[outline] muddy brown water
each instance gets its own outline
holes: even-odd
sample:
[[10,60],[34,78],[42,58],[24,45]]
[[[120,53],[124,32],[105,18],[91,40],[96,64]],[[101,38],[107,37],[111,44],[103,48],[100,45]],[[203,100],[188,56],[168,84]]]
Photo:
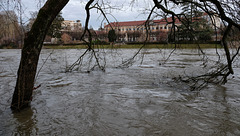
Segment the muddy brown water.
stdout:
[[40,57],[39,66],[40,71],[36,80],[36,86],[41,84],[41,87],[34,91],[31,107],[24,110],[18,113],[12,113],[9,107],[14,89],[16,77],[16,72],[18,67],[20,56],[20,50],[0,50],[0,135],[6,136],[13,135],[63,135],[96,136],[150,136],[154,135],[159,136],[236,136],[240,135],[240,62],[236,61],[234,67],[235,73],[226,85],[210,85],[200,91],[196,91],[190,92],[187,84],[175,82],[172,78],[181,75],[197,75],[205,72],[217,65],[213,62],[218,58],[214,49],[209,49],[205,50],[208,58],[208,66],[205,67],[201,57],[196,50],[182,50],[174,52],[166,64],[164,61],[172,50],[160,50],[156,49],[144,50],[142,54],[138,55],[133,65],[127,68],[118,68],[121,62],[133,55],[137,50],[132,49],[110,50],[105,50],[105,53],[97,52],[100,58],[100,64],[106,63],[106,71],[102,72],[96,66],[92,72],[87,73],[95,64],[94,59],[89,62],[91,55],[84,57],[82,65],[79,69],[69,73],[65,73],[65,69],[79,57],[84,50],[54,50],[44,49]]

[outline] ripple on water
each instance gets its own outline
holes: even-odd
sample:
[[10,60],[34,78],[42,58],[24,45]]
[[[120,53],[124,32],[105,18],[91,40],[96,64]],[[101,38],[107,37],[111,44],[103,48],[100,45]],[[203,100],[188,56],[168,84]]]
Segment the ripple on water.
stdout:
[[[240,135],[240,99],[239,71],[236,71],[235,77],[223,86],[219,86],[213,85],[198,92],[189,92],[187,84],[175,83],[171,78],[177,75],[189,73],[194,75],[202,71],[198,69],[201,62],[197,58],[197,53],[184,49],[182,54],[178,52],[171,57],[164,65],[158,65],[159,60],[163,60],[158,50],[153,50],[145,54],[143,64],[135,64],[131,67],[124,69],[113,68],[119,64],[116,58],[108,60],[108,65],[106,72],[96,71],[89,73],[78,72],[66,73],[61,72],[60,68],[64,68],[67,60],[69,63],[74,61],[82,50],[55,50],[52,55],[53,61],[49,59],[40,73],[35,84],[41,84],[41,87],[34,91],[33,100],[29,109],[17,114],[11,112],[9,107],[15,83],[15,78],[9,73],[16,73],[17,69],[12,64],[18,64],[19,51],[10,51],[11,53],[7,54],[6,50],[0,50],[0,59],[7,62],[0,62],[0,129],[0,135],[68,135],[181,135]],[[136,50],[121,50],[118,56],[131,56]],[[43,50],[42,58],[45,58],[53,51],[49,50]],[[9,63],[13,68],[12,71],[5,63]],[[210,54],[215,50],[209,50]],[[9,57],[12,59],[5,59]]]

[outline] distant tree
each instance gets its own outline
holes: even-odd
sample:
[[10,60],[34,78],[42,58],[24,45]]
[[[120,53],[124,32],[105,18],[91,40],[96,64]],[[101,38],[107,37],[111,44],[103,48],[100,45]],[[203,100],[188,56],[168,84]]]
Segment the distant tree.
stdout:
[[[62,13],[60,12],[56,17],[52,23],[49,29],[48,28],[47,36],[49,36],[53,38],[61,38],[61,25],[63,20],[64,22],[64,18],[62,17]],[[32,12],[31,15],[31,19],[30,17],[29,22],[27,26],[28,31],[30,31],[31,28],[33,24],[37,17],[38,13],[39,12]]]
[[[193,22],[188,23],[189,20],[183,20],[183,25],[179,26],[178,29],[176,36],[178,40],[183,41],[196,41],[203,42],[210,41],[214,33],[212,28],[204,18],[198,17],[191,21]],[[186,24],[191,24],[189,25],[184,25]]]
[[72,41],[72,37],[66,33],[63,33],[61,36],[62,42],[65,44],[71,43]]
[[193,19],[197,17],[200,17],[202,14],[202,12],[201,12],[199,7],[193,3],[197,0],[188,0],[190,1],[181,3],[181,10],[182,10],[181,14],[185,16],[183,17],[188,20],[190,21],[188,22],[192,22]]
[[60,32],[61,28],[62,21],[64,21],[64,17],[63,19],[61,11],[56,17],[52,23],[48,31],[47,35],[52,37],[55,38],[61,38],[61,30]]
[[110,42],[112,43],[116,41],[117,37],[115,32],[116,31],[112,29],[112,31],[111,29],[108,33],[108,37],[109,41]]
[[17,16],[14,11],[3,11],[5,12],[0,12],[0,32],[1,30],[0,37],[0,45],[17,45],[20,35],[20,27],[18,23],[18,19]]
[[[183,41],[187,41],[202,40],[198,38],[203,38],[202,37],[203,35],[200,37],[199,36],[204,33],[204,30],[207,38],[211,37],[211,35],[209,36],[210,29],[211,29],[207,23],[202,17],[203,13],[199,7],[195,4],[195,0],[188,0],[190,1],[181,3],[181,11],[182,9],[181,15],[183,15],[181,20],[182,24],[179,28],[178,31],[178,35]],[[169,36],[171,42],[173,36]],[[207,28],[207,29],[205,28],[206,26]]]
[[162,42],[167,42],[168,37],[168,33],[164,31],[158,31],[157,33],[156,31],[157,41]]
[[[108,33],[104,31],[100,30],[102,31],[97,31],[97,36],[100,41],[105,41],[106,42],[107,41]],[[119,35],[118,33],[118,37],[121,37]]]
[[194,35],[196,40],[200,42],[205,42],[213,40],[212,39],[213,34],[214,36],[214,31],[212,27],[208,23],[205,19],[201,18],[199,20],[194,22],[193,25],[193,29],[195,33]]
[[72,39],[73,40],[80,41],[81,40],[82,32],[83,31],[74,31],[72,32],[67,32],[67,33]]

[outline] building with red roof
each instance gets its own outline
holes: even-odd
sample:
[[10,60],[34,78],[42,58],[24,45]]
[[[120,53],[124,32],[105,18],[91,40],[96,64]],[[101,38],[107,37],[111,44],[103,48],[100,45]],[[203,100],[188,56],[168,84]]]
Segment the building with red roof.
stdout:
[[[146,40],[148,40],[148,42],[163,42],[168,40],[168,34],[174,30],[172,26],[173,26],[173,21],[172,17],[162,19],[158,20],[153,20],[145,21],[147,20],[138,21],[134,21],[116,22],[112,22],[108,24],[104,24],[104,27],[102,31],[104,31],[106,35],[110,30],[114,29],[117,35],[117,42],[142,42]],[[220,26],[221,20],[217,17],[213,16],[210,18],[207,13],[203,13],[203,14],[200,18],[196,18],[191,21],[197,21],[201,19],[201,18],[207,20],[208,24],[209,25],[213,28],[215,27],[220,28]],[[177,18],[174,18],[174,23],[175,29],[176,31],[178,26],[182,25],[181,21]]]
[[[158,37],[161,35],[167,35],[167,34],[172,28],[172,18],[168,18],[164,19],[158,20],[153,20],[145,21],[147,20],[141,21],[136,21],[116,22],[112,22],[106,25],[105,23],[104,28],[104,30],[106,33],[112,29],[114,29],[118,37],[117,41],[122,42],[142,42],[147,39],[146,38],[147,31],[145,30],[148,30],[148,35],[149,33],[148,40],[151,42],[155,42],[161,40],[166,40],[167,36],[163,36],[166,38]],[[175,24],[176,26],[181,25],[181,22],[177,19],[175,19]]]
[[[107,31],[107,32],[112,29],[115,29],[115,31],[123,32],[130,31],[145,31],[147,26],[149,30],[154,31],[158,31],[160,30],[165,31],[169,31],[171,28],[172,24],[169,23],[173,22],[171,17],[166,19],[156,20],[150,20],[147,22],[146,20],[142,21],[136,21],[118,22],[113,22],[109,24],[104,26],[105,31]],[[181,25],[181,23],[177,18],[175,21],[175,25]]]

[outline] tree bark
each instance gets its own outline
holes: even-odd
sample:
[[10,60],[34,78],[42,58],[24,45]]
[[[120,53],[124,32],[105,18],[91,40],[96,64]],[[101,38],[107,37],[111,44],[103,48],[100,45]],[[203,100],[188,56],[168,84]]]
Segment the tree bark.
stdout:
[[24,45],[22,49],[22,53],[19,67],[17,75],[17,80],[14,92],[12,99],[11,108],[14,110],[20,110],[26,107],[28,107],[32,99],[32,94],[34,86],[34,82],[37,69],[38,62],[44,39],[49,28],[52,22],[60,11],[62,10],[69,1],[70,0],[47,0],[47,1],[44,6],[40,9],[37,17],[31,29],[26,35],[24,41]]

